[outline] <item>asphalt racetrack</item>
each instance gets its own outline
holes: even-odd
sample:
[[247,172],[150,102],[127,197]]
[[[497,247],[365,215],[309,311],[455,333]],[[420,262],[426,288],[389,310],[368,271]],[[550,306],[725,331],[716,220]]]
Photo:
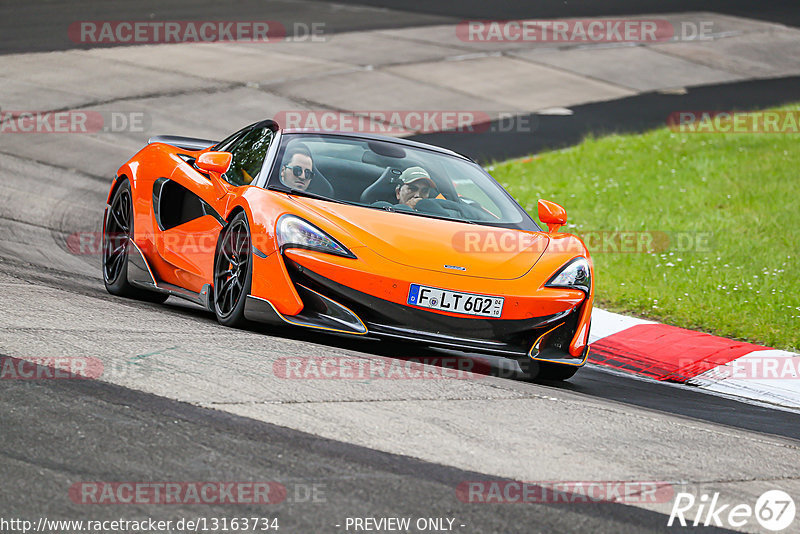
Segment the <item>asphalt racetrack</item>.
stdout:
[[24,0],[5,0],[0,6],[0,53],[60,50],[77,47],[62,30],[65,21],[92,20],[249,20],[278,20],[291,32],[295,22],[324,21],[328,32],[336,32],[453,23],[466,19],[493,19],[593,17],[696,11],[715,12],[796,26],[800,25],[800,11],[793,0],[774,0],[756,3],[745,0],[711,0],[700,3],[690,0],[664,2],[657,0],[615,0],[606,2],[549,0],[537,2],[518,1],[488,2],[477,0],[455,2],[446,0],[415,2],[407,0],[339,0],[334,2],[305,0],[238,0],[233,11],[229,3],[210,0],[173,0],[169,2],[154,0],[125,0],[114,2],[99,2],[90,0],[31,2]]

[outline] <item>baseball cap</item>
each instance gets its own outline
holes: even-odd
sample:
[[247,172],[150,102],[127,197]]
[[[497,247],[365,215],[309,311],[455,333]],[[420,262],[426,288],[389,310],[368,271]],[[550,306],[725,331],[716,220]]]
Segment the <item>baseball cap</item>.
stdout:
[[418,166],[408,168],[399,176],[399,180],[404,184],[408,184],[420,180],[425,180],[429,182],[432,188],[436,188],[437,187],[434,181],[430,177],[426,170]]

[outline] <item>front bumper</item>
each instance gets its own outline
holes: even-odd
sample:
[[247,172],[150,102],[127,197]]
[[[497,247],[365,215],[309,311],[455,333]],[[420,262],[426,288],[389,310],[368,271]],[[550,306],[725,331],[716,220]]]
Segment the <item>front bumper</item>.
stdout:
[[423,343],[427,345],[497,354],[509,357],[537,357],[532,351],[535,342],[559,341],[559,347],[549,347],[544,353],[549,361],[566,360],[573,365],[582,364],[584,359],[570,356],[567,347],[575,332],[582,306],[544,316],[521,319],[498,319],[457,317],[404,305],[376,297],[329,279],[284,256],[283,260],[290,279],[304,303],[303,311],[299,315],[287,316],[279,313],[269,301],[255,297],[249,297],[245,311],[247,317],[260,322],[285,323],[342,333],[390,338]]

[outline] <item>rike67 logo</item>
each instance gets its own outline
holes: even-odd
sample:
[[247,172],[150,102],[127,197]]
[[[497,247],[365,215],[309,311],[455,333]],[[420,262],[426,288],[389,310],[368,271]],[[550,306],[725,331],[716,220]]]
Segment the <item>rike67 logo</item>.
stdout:
[[[686,527],[709,526],[741,528],[755,520],[760,526],[769,531],[778,532],[786,529],[793,523],[796,513],[796,506],[792,497],[782,490],[769,490],[762,494],[757,500],[754,507],[745,503],[733,505],[720,503],[720,493],[716,492],[711,495],[704,493],[698,499],[691,493],[680,492],[676,495],[672,510],[668,520],[667,526],[671,527],[675,524]],[[689,519],[694,516],[693,520]]]

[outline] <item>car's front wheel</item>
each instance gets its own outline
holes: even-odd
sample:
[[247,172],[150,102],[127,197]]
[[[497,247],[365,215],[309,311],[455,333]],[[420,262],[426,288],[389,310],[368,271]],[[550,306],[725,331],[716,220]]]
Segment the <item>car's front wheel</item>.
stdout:
[[225,326],[238,327],[245,326],[247,322],[244,316],[245,303],[250,291],[252,275],[252,244],[249,226],[246,214],[242,212],[235,216],[220,234],[215,255],[214,272],[213,307],[219,323]]

